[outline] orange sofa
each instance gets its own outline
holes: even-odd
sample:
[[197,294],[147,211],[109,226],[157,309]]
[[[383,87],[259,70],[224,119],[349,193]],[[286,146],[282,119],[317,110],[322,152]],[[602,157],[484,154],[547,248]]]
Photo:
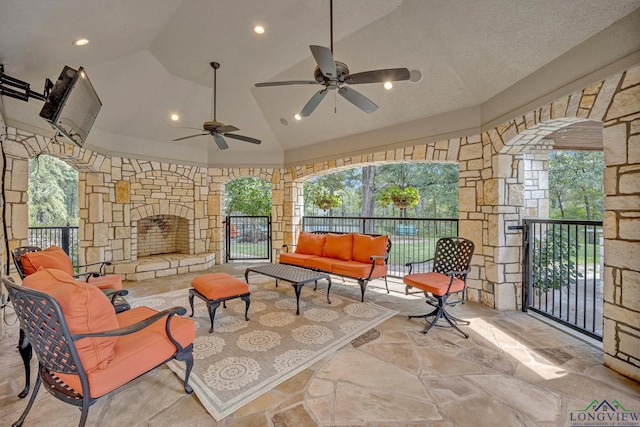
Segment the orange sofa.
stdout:
[[384,277],[386,286],[389,293],[386,277],[389,270],[387,264],[391,243],[387,235],[375,235],[356,233],[332,233],[318,231],[314,232],[301,232],[298,237],[298,241],[294,252],[288,252],[288,246],[283,247],[285,251],[279,255],[279,263],[311,269],[345,277],[356,279],[361,288],[361,301],[363,301],[367,283],[371,280]]

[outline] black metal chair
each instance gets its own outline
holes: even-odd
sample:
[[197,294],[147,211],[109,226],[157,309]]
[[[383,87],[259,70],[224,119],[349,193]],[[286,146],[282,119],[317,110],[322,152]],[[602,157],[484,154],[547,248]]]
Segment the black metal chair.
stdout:
[[[15,248],[11,251],[16,269],[21,279],[24,279],[26,275],[24,271],[21,259],[26,253],[35,252],[41,252],[42,248],[38,246],[21,246]],[[111,263],[106,261],[99,262],[82,265],[74,265],[73,267],[78,270],[87,268],[97,266],[97,271],[86,271],[73,274],[74,277],[79,279],[83,277],[86,282],[92,277],[105,276],[105,266],[111,265]]]
[[[17,396],[23,398],[28,395],[30,388],[30,361],[33,355],[31,346],[27,338],[21,328],[19,335],[18,349],[24,365],[25,375],[25,387]],[[121,289],[117,290],[110,288],[106,288],[101,291],[109,297],[114,308],[117,313],[130,309],[130,306],[124,297],[129,291]],[[22,263],[22,258],[26,253],[35,252],[41,252],[42,248],[38,246],[22,246],[14,248],[11,252],[15,267],[21,279],[26,278]],[[104,266],[111,264],[107,262],[99,262],[91,264],[77,266],[75,267],[82,268],[98,265],[98,271],[91,271],[75,275],[73,276],[78,279],[83,278],[88,281],[90,277],[98,277],[104,275]]]
[[[139,344],[137,339],[115,347],[120,352],[131,354],[142,354],[142,360],[149,361],[140,367],[140,357],[134,358],[138,364],[129,372],[117,372],[118,376],[127,375],[125,384],[143,374],[174,359],[184,361],[186,365],[184,388],[187,393],[192,393],[192,389],[188,384],[189,377],[193,364],[193,341],[188,345],[181,345],[173,335],[175,322],[180,321],[180,334],[184,336],[185,321],[193,323],[190,319],[173,318],[176,314],[181,315],[187,314],[184,307],[175,307],[159,312],[151,310],[154,314],[138,322],[107,331],[71,334],[61,306],[55,298],[46,293],[18,285],[2,277],[2,282],[7,289],[21,327],[37,355],[39,364],[38,375],[31,397],[23,413],[13,426],[20,427],[32,407],[42,382],[46,385],[45,389],[57,398],[65,402],[83,408],[79,424],[80,427],[86,423],[89,407],[100,397],[120,387],[110,385],[98,395],[94,396],[90,384],[91,375],[96,375],[95,371],[85,372],[76,342],[87,338],[112,337],[120,338],[133,333],[146,334],[156,340],[168,338],[171,356],[166,359],[164,354],[158,354],[158,348],[147,350]],[[79,384],[76,390],[61,379],[64,375],[76,377]],[[103,369],[117,369],[109,365]],[[130,361],[131,355],[124,358]],[[164,330],[167,336],[162,337]],[[157,358],[162,358],[159,364]]]
[[[424,335],[435,326],[447,326],[447,325],[436,325],[440,319],[444,319],[448,323],[448,327],[452,327],[468,339],[469,335],[458,328],[458,324],[468,325],[469,322],[453,316],[446,311],[448,307],[464,302],[465,298],[467,276],[471,269],[471,261],[474,251],[474,243],[470,240],[458,237],[442,238],[437,241],[434,258],[423,261],[406,263],[410,273],[404,276],[403,281],[408,287],[415,287],[424,292],[427,298],[426,303],[436,308],[430,312],[422,315],[412,315],[408,318],[424,318],[427,324],[423,331]],[[429,263],[431,267],[431,272],[413,273],[415,265]],[[458,293],[461,298],[451,302],[448,297]],[[434,317],[430,322],[429,317]]]

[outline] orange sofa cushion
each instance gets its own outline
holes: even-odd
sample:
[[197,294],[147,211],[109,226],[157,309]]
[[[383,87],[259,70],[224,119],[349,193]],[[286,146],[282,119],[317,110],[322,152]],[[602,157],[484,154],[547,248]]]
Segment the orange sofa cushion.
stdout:
[[[69,329],[72,334],[95,332],[100,332],[118,328],[119,326],[113,306],[109,300],[101,290],[94,286],[74,280],[72,276],[61,270],[43,268],[23,279],[23,286],[49,294],[58,302],[62,310]],[[92,337],[82,339],[76,342],[76,347],[84,369],[88,372],[105,368],[114,357],[114,348],[117,338],[113,337],[96,338]]]
[[25,275],[26,276],[37,272],[40,267],[56,269],[61,270],[70,275],[74,275],[74,271],[72,262],[66,253],[59,247],[54,245],[41,251],[25,253],[21,258],[20,262]]
[[353,234],[342,234],[344,235],[328,233],[326,239],[322,256],[347,261],[352,260],[353,240]]
[[[369,278],[369,272],[371,271],[372,263],[361,263],[354,261],[344,261],[334,260],[332,264],[332,273],[338,275],[367,279]],[[374,270],[371,276],[371,279],[387,276],[388,266],[386,265],[375,265]]]
[[283,264],[287,264],[304,267],[307,259],[316,257],[316,255],[303,254],[297,253],[281,253],[279,257],[279,262]]
[[312,257],[305,260],[304,266],[308,268],[325,271],[331,273],[333,264],[337,260],[323,257]]
[[248,293],[249,292],[249,288],[248,284],[225,273],[212,273],[199,276],[194,278],[191,283],[193,288],[209,300],[214,300],[236,296]]
[[[88,374],[88,379],[91,397],[96,398],[104,395],[123,385],[168,360],[176,353],[176,346],[168,339],[165,328],[167,318],[163,318],[150,326],[138,332],[118,337],[115,346],[115,356],[106,369],[96,370]],[[192,319],[174,316],[171,322],[171,332],[175,339],[185,348],[195,340],[195,325]],[[119,327],[124,327],[145,319],[157,313],[157,311],[150,308],[142,306],[120,313],[116,316]],[[58,376],[67,384],[78,391],[82,391],[79,378],[73,375],[59,373]]]
[[319,256],[323,256],[323,248],[326,241],[327,235],[323,234],[318,234],[306,232],[300,232],[296,248],[295,253],[312,255]]
[[[364,263],[371,263],[370,256],[374,255],[378,256],[382,256],[386,254],[388,237],[386,235],[375,237],[358,233],[353,234],[353,260]],[[376,259],[376,264],[382,265],[385,261],[382,259]]]
[[[406,284],[441,297],[446,294],[450,281],[450,277],[441,273],[433,272],[426,273],[417,273],[404,276],[403,280]],[[463,290],[465,285],[464,281],[455,277],[449,293],[459,292]]]

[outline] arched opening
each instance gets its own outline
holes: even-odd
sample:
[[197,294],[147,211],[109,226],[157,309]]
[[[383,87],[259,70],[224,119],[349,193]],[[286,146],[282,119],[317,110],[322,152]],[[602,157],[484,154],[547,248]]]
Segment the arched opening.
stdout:
[[234,179],[226,183],[224,189],[224,197],[225,233],[225,261],[262,260],[270,260],[272,244],[271,235],[272,185],[265,180],[257,177],[248,176]]
[[44,248],[54,245],[61,247],[69,256],[75,264],[79,264],[79,235],[78,172],[64,161],[52,156],[42,154],[28,159],[28,244]]
[[406,272],[405,263],[432,257],[437,238],[457,235],[459,188],[458,164],[454,163],[427,161],[383,162],[331,169],[308,177],[300,186],[303,191],[297,202],[302,206],[301,231],[360,232],[371,234],[384,234],[390,237],[392,244],[388,262],[390,276],[402,277]]

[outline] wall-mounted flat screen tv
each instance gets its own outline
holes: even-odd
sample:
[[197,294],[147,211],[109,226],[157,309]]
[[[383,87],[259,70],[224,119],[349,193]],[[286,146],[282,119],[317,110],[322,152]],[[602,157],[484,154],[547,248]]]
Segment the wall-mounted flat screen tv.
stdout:
[[85,71],[82,67],[77,70],[69,66],[65,66],[40,112],[40,116],[46,120],[61,134],[72,142],[81,147],[83,146],[93,125],[102,104]]

